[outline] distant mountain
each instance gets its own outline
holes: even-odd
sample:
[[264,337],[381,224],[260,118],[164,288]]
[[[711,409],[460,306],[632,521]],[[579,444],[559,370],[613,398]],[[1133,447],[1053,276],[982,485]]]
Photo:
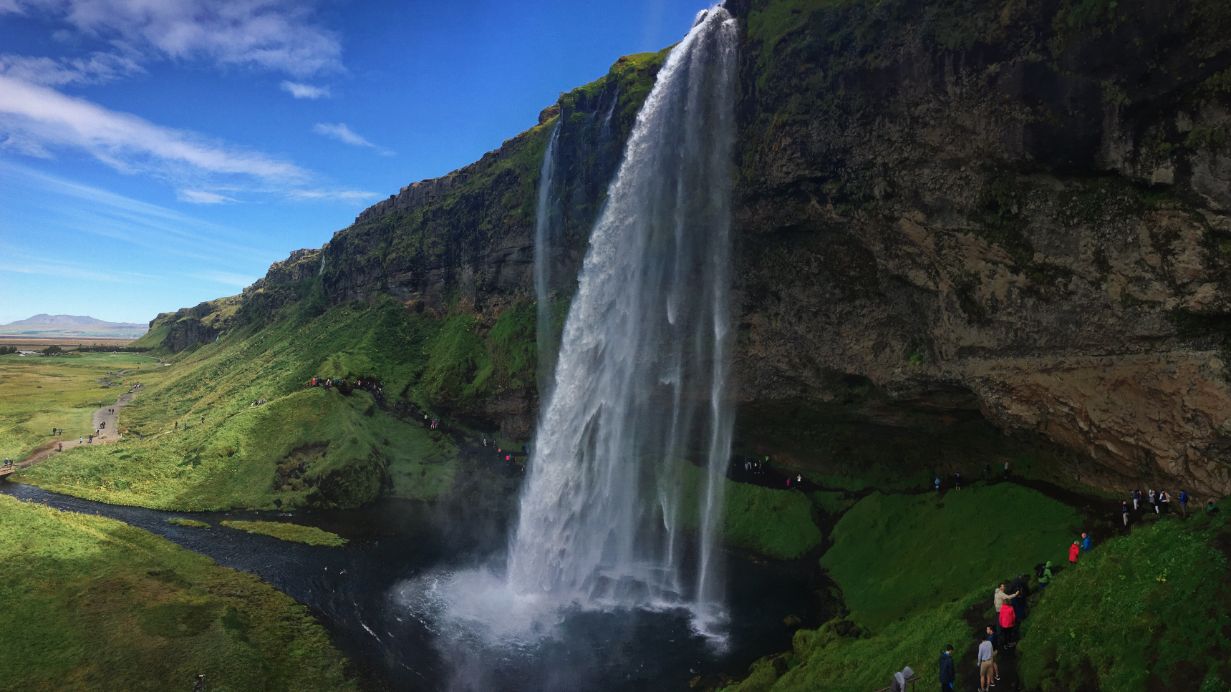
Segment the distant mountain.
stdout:
[[147,325],[139,323],[114,323],[87,316],[38,314],[29,318],[16,321],[0,326],[0,336],[49,337],[127,338],[134,339],[139,337],[147,331]]

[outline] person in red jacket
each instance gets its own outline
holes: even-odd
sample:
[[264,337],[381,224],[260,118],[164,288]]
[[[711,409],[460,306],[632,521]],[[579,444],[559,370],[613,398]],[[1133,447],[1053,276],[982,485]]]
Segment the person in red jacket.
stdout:
[[1013,648],[1015,645],[1015,627],[1017,622],[1017,618],[1015,609],[1011,607],[1001,607],[999,614],[999,624],[1001,629],[1002,645],[1006,648]]
[[1069,561],[1073,566],[1077,563],[1080,552],[1080,547],[1079,542],[1075,540],[1072,544],[1069,549]]

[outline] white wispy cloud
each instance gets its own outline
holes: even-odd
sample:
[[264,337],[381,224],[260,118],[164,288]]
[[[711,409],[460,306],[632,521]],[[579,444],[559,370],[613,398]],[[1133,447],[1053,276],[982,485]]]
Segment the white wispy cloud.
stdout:
[[61,21],[85,37],[122,41],[143,52],[175,60],[207,60],[219,65],[257,67],[301,77],[341,69],[341,47],[337,36],[316,21],[311,3],[288,0],[234,0],[226,3],[211,0],[0,0],[0,12],[16,12]]
[[392,151],[373,143],[354,131],[346,123],[316,123],[313,128],[313,132],[336,140],[352,146],[369,148],[383,155],[393,155]]
[[100,51],[81,57],[45,57],[28,56],[9,53],[0,54],[0,73],[23,81],[51,86],[59,86],[73,84],[101,84],[145,71],[134,55]]
[[177,191],[177,198],[188,203],[199,204],[218,204],[237,201],[233,198],[213,191],[182,188]]
[[13,246],[0,243],[0,272],[46,276],[76,280],[86,280],[110,283],[144,283],[157,278],[148,274],[117,269],[113,270],[101,271],[97,268],[60,259],[54,259],[31,254]]
[[305,180],[309,174],[295,164],[259,153],[207,140],[199,135],[156,125],[134,115],[110,110],[87,100],[68,96],[56,90],[0,74],[0,140],[22,143],[28,151],[32,143],[45,150],[66,147],[81,150],[120,171],[164,171],[177,168],[194,174],[247,176],[283,182]]
[[350,202],[359,202],[377,199],[382,195],[369,191],[349,189],[324,189],[298,188],[290,191],[288,195],[291,199],[304,201],[325,200],[330,200]]
[[0,159],[0,187],[8,193],[38,200],[47,199],[39,213],[42,220],[49,224],[202,261],[226,265],[238,260],[265,264],[278,254],[277,250],[256,248],[250,244],[242,231],[199,219],[178,211],[42,172]]
[[284,80],[280,84],[280,88],[290,94],[294,99],[309,99],[313,100],[322,98],[326,98],[330,96],[330,89],[326,87]]

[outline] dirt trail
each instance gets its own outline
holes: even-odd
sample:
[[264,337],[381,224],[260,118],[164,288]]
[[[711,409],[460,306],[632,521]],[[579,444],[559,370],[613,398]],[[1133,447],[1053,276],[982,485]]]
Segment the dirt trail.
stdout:
[[68,437],[54,437],[39,447],[29,456],[15,464],[19,468],[25,468],[45,460],[53,455],[79,446],[93,444],[106,444],[118,441],[120,437],[118,430],[118,416],[121,409],[132,401],[141,385],[134,385],[129,391],[119,397],[115,403],[104,406],[94,411],[92,418],[93,427],[96,432],[92,442]]

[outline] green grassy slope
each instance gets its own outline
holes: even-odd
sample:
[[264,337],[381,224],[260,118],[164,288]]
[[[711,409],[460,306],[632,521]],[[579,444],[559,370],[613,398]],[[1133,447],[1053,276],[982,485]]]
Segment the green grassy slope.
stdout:
[[128,388],[120,384],[150,371],[158,362],[152,356],[130,353],[85,353],[54,357],[25,357],[14,355],[0,355],[0,457],[19,460],[50,439],[51,427],[63,428],[65,439],[93,433],[92,414],[95,409],[114,402]]
[[1021,676],[1030,689],[1049,690],[1090,689],[1119,690],[1225,690],[1231,688],[1231,582],[1228,578],[1228,562],[1231,557],[1231,532],[1222,516],[1215,522],[1204,516],[1186,521],[1168,521],[1137,527],[1130,536],[1111,539],[1083,558],[1076,569],[1064,570],[1046,591],[1023,624],[1023,638],[1019,648]]
[[945,643],[953,643],[961,652],[973,636],[962,615],[973,606],[990,602],[996,581],[1029,571],[1036,562],[1061,556],[1079,520],[1071,509],[1032,490],[1009,484],[970,487],[947,494],[941,503],[932,495],[869,495],[848,509],[833,529],[833,544],[821,561],[843,593],[850,613],[816,629],[796,632],[791,652],[756,662],[747,678],[730,689],[744,691],[871,690],[887,685],[894,671],[910,664],[923,680],[935,680],[937,655]]
[[254,577],[225,568],[144,531],[105,518],[60,512],[0,495],[0,526],[21,528],[0,532],[0,602],[0,631],[9,634],[0,648],[0,679],[6,689],[43,690],[190,690],[196,675],[204,672],[210,691],[354,689],[341,656],[304,607]]
[[384,489],[403,497],[431,498],[452,487],[456,449],[446,437],[401,421],[378,406],[372,394],[304,387],[310,377],[380,377],[388,401],[403,397],[430,399],[434,391],[419,378],[425,372],[454,372],[473,379],[484,365],[484,387],[499,388],[521,374],[510,375],[509,367],[533,369],[533,360],[508,358],[499,339],[488,341],[469,330],[463,336],[474,342],[462,353],[446,328],[465,317],[442,321],[411,314],[392,300],[370,307],[341,307],[307,318],[292,310],[264,329],[239,330],[178,357],[174,364],[142,379],[145,387],[120,419],[125,441],[111,446],[73,449],[23,473],[23,479],[54,490],[105,501],[175,509],[293,506],[351,506],[372,500]]
[[1072,509],[1033,490],[1007,483],[948,492],[939,502],[934,494],[910,495],[869,495],[849,510],[833,528],[833,545],[820,561],[841,588],[853,620],[876,632],[903,615],[953,601],[982,587],[989,599],[996,580],[1028,572],[1034,565],[1049,559],[1059,562],[1072,539],[1081,532],[1080,519]]

